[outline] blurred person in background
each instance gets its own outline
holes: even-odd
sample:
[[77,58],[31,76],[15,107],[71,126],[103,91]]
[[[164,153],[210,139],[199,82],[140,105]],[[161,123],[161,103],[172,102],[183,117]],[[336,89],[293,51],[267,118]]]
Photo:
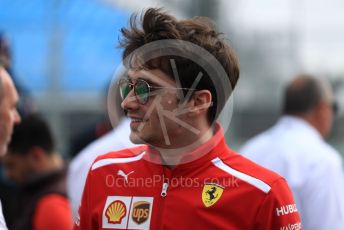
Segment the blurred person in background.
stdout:
[[8,145],[10,141],[13,130],[14,125],[20,122],[20,116],[17,110],[17,105],[19,98],[18,94],[12,80],[10,76],[0,63],[0,156],[3,157],[7,151]]
[[[0,156],[1,160],[4,155],[7,151],[7,146],[10,141],[13,130],[13,126],[17,123],[19,123],[21,119],[16,107],[19,99],[18,94],[11,78],[7,72],[2,66],[2,62],[0,60]],[[2,211],[1,202],[0,203],[0,229],[6,229],[6,225],[4,219]],[[1,183],[0,185],[0,194],[5,195],[0,197],[2,200],[8,198],[5,196],[7,191]]]
[[89,144],[105,135],[111,131],[112,127],[110,122],[104,114],[96,118],[96,121],[89,122],[85,122],[85,123],[82,127],[82,129],[80,129],[74,134],[73,135],[70,141],[69,154],[70,157],[73,158],[77,157],[79,153],[89,145]]
[[[93,142],[112,131],[119,122],[120,118],[123,116],[123,112],[116,112],[115,116],[117,121],[110,121],[108,115],[105,111],[107,111],[107,100],[109,84],[110,86],[112,81],[108,81],[103,89],[101,93],[102,97],[101,103],[103,106],[103,113],[97,118],[95,122],[88,123],[84,125],[79,129],[77,133],[75,133],[71,139],[70,144],[69,157],[73,158],[77,157],[85,148]],[[119,95],[113,95],[115,100],[119,100],[117,99],[121,96]],[[121,111],[120,107],[115,110]]]
[[275,171],[286,178],[294,194],[298,209],[301,215],[302,223],[304,229],[327,229],[336,230],[343,229],[344,223],[344,178],[342,164],[342,159],[337,151],[323,140],[330,132],[334,116],[337,109],[332,90],[330,84],[324,80],[308,75],[303,74],[296,77],[292,82],[287,85],[284,96],[283,115],[273,127],[253,138],[246,143],[241,150],[244,155],[263,166]]
[[66,192],[66,171],[61,156],[54,151],[54,142],[52,134],[49,127],[45,121],[37,115],[29,115],[23,119],[19,125],[15,126],[11,141],[9,145],[7,154],[4,157],[4,163],[6,176],[12,180],[18,185],[20,190],[17,204],[16,215],[16,219],[10,229],[29,229],[42,230],[50,229],[63,230],[72,228],[71,211]]
[[[33,110],[33,102],[28,90],[16,79],[13,69],[13,63],[10,43],[9,40],[4,33],[0,31],[0,63],[10,76],[11,80],[16,88],[19,95],[20,100],[18,102],[17,108],[21,116],[31,113]],[[7,223],[9,227],[14,220],[15,216],[13,203],[15,203],[16,199],[16,189],[14,185],[10,182],[2,175],[3,169],[3,165],[0,160],[0,197],[3,201],[3,205],[4,215]]]
[[19,94],[20,99],[19,102],[18,106],[18,110],[21,115],[27,115],[33,112],[34,109],[32,97],[30,95],[29,90],[22,85],[18,80],[15,75],[13,68],[13,62],[11,52],[10,42],[9,41],[3,32],[0,31],[0,63],[1,61],[3,66],[10,75]]
[[[88,172],[90,167],[93,162],[99,155],[118,150],[126,148],[133,147],[134,145],[129,138],[130,132],[129,123],[130,125],[130,120],[124,116],[124,112],[120,106],[121,98],[118,90],[115,90],[109,93],[114,93],[110,97],[115,101],[114,105],[115,107],[113,111],[114,113],[110,115],[113,127],[114,128],[103,136],[96,140],[91,143],[77,154],[75,158],[70,162],[68,171],[67,180],[67,189],[69,198],[71,203],[73,215],[73,219],[76,220],[77,216],[77,212],[80,204],[83,191]],[[107,120],[107,124],[111,122]],[[117,80],[114,85],[117,85]]]

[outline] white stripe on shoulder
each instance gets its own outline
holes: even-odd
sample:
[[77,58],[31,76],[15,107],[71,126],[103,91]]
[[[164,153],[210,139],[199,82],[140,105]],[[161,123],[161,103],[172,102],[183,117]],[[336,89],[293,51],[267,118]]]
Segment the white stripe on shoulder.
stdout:
[[224,163],[221,159],[217,157],[218,158],[213,159],[212,162],[215,166],[228,173],[250,184],[254,186],[259,189],[265,193],[268,193],[271,189],[271,187],[269,185],[262,181],[258,179],[246,174],[236,170],[230,167]]
[[94,170],[100,167],[106,166],[106,165],[122,163],[127,163],[137,161],[141,159],[145,153],[145,151],[140,154],[136,156],[132,157],[124,158],[113,158],[100,160],[96,162],[92,165],[91,170]]

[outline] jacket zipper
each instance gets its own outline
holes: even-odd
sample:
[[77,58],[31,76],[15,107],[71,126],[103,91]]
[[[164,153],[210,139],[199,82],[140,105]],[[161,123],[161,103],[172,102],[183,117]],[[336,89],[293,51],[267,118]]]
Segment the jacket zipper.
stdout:
[[158,216],[158,225],[157,223],[158,228],[156,229],[163,229],[163,225],[164,221],[163,222],[164,206],[165,201],[166,203],[168,189],[169,185],[169,181],[172,176],[172,173],[168,173],[168,177],[166,171],[165,166],[162,166],[163,172],[162,171],[163,178],[164,182],[163,180],[161,192],[160,194],[161,198],[160,208]]
[[169,185],[167,180],[164,180],[162,187],[161,195],[162,197],[166,197],[167,195],[167,190]]

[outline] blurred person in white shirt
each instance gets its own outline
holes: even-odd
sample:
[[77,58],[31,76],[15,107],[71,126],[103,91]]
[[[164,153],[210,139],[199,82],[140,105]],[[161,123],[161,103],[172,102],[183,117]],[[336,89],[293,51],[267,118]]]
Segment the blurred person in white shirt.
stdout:
[[275,171],[286,178],[294,194],[298,209],[301,215],[303,229],[326,229],[337,230],[344,228],[344,177],[342,165],[342,159],[337,151],[323,140],[329,134],[337,107],[335,102],[330,84],[324,80],[308,75],[303,74],[296,77],[292,82],[287,85],[284,96],[283,115],[272,128],[267,130],[248,141],[240,151],[247,157],[263,166]]

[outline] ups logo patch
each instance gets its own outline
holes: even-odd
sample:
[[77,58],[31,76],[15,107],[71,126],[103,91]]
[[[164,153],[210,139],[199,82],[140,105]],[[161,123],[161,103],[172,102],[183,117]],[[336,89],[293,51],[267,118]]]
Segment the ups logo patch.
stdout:
[[151,204],[149,202],[143,201],[137,201],[139,202],[135,202],[133,205],[132,219],[135,223],[140,224],[144,223],[149,217]]

